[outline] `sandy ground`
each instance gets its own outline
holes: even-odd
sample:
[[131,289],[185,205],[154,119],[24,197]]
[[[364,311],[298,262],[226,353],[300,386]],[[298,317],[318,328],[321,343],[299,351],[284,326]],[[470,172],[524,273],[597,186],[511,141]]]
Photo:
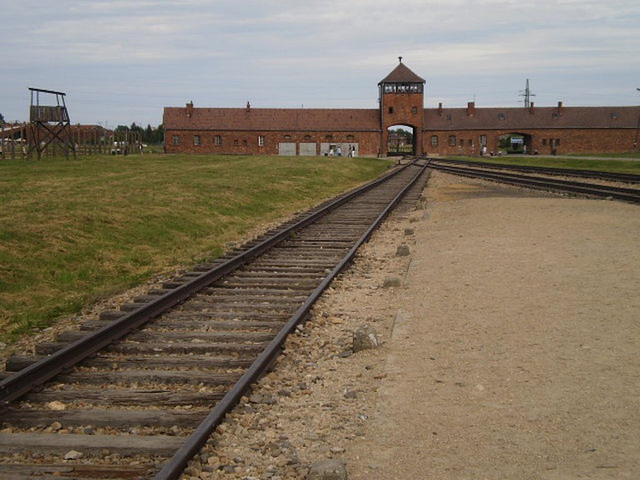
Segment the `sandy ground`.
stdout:
[[350,444],[345,453],[350,479],[625,479],[640,478],[640,210],[637,206],[616,202],[552,197],[435,174],[429,183],[427,209],[416,227],[412,256],[403,287],[397,290],[397,311],[390,341],[384,345],[384,374],[364,434]]

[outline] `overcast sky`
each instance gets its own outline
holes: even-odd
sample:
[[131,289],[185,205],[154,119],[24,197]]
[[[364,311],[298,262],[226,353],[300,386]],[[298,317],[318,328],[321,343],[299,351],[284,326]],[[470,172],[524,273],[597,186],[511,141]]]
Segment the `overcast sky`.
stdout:
[[[528,78],[535,105],[552,106],[562,100],[566,106],[640,105],[640,11],[639,0],[327,0],[109,0],[0,0],[0,111],[7,121],[28,120],[31,87],[65,92],[72,123],[101,124],[113,128],[120,124],[159,125],[164,106],[182,106],[189,101],[200,107],[244,107],[249,100],[254,107],[377,108],[377,83],[396,67],[398,58],[426,81],[425,107],[461,107],[474,100],[478,106],[518,107]],[[43,96],[41,105],[54,100]]]

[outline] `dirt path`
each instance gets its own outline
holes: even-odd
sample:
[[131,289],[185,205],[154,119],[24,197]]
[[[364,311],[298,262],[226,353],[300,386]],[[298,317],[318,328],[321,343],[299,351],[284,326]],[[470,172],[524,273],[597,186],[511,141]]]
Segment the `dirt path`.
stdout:
[[397,301],[398,310],[391,340],[386,346],[385,373],[365,435],[346,449],[350,480],[375,479],[626,479],[637,478],[640,467],[640,208],[619,202],[545,197],[435,174],[429,184],[426,216],[418,225],[411,263]]

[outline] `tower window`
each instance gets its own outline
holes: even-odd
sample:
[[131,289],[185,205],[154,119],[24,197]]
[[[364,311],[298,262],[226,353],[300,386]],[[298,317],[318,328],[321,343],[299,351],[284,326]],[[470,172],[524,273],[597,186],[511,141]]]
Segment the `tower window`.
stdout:
[[388,106],[388,112],[389,114],[393,114],[394,112],[394,107],[390,106],[389,108]]
[[417,114],[418,112],[418,108],[415,106],[412,107],[412,112],[413,114]]

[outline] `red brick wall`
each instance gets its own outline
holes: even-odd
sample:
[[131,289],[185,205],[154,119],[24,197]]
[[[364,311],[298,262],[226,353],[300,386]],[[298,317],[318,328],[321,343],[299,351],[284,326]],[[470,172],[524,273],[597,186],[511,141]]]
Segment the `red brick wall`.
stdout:
[[[527,135],[531,137],[526,139],[528,152],[532,153],[536,150],[541,154],[553,154],[551,140],[559,141],[555,148],[557,154],[602,152],[613,153],[631,152],[637,133],[635,129],[541,129],[539,130],[518,130],[517,134]],[[512,130],[490,131],[483,130],[433,131],[428,130],[424,132],[424,151],[429,154],[448,155],[479,155],[481,150],[480,141],[480,135],[486,135],[488,151],[499,152],[499,136],[516,133]],[[438,137],[438,147],[431,146],[431,138],[434,134]],[[449,145],[449,135],[453,135],[457,138],[455,146]]]
[[[234,131],[214,131],[210,130],[192,131],[185,131],[165,130],[165,152],[175,154],[181,153],[196,154],[229,154],[258,155],[279,155],[278,147],[279,143],[316,143],[318,152],[322,143],[358,143],[360,156],[375,156],[379,153],[380,132],[286,132]],[[176,146],[173,142],[173,136],[179,136],[180,144]],[[195,135],[200,135],[200,145],[195,145],[194,140]],[[258,140],[259,136],[264,136],[264,146],[259,146]],[[221,145],[215,145],[215,139],[218,135],[221,139]],[[331,136],[330,140],[327,136]]]

